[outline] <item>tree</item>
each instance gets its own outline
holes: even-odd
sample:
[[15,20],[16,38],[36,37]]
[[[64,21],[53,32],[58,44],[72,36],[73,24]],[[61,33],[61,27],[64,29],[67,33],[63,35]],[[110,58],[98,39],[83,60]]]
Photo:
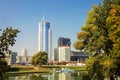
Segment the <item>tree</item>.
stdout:
[[[15,37],[17,37],[17,33],[21,32],[17,29],[12,29],[12,27],[9,27],[4,30],[3,31],[1,36],[0,37],[0,76],[2,76],[2,74],[6,72],[7,70],[8,72],[8,67],[7,63],[5,59],[5,56],[6,52],[10,52],[9,47],[9,46],[13,46],[14,45],[16,40],[15,41]],[[1,32],[1,28],[0,30]]]
[[106,19],[106,23],[108,28],[109,34],[109,38],[112,42],[113,43],[112,46],[113,46],[111,50],[110,51],[109,59],[110,57],[112,59],[111,63],[112,62],[111,66],[107,69],[109,69],[109,74],[111,74],[111,72],[114,76],[115,77],[120,77],[120,4],[118,5],[112,4],[111,6],[111,10],[110,10],[108,18]]
[[[120,4],[120,0],[103,0],[103,1],[102,5],[97,5],[95,6],[89,11],[85,26],[84,25],[81,29],[83,30],[81,32],[77,33],[77,36],[78,40],[74,43],[74,47],[79,50],[83,50],[84,48],[84,51],[90,54],[90,56],[89,60],[86,61],[86,66],[89,74],[90,73],[91,73],[96,76],[97,80],[99,80],[99,78],[101,75],[104,79],[104,77],[108,77],[112,80],[116,77],[120,76],[119,68],[118,68],[120,65],[119,59],[120,55],[120,34],[120,7],[119,9]],[[91,76],[92,79],[95,76]],[[105,65],[108,64],[107,66]]]
[[32,57],[31,63],[34,65],[39,65],[40,66],[47,63],[47,58],[48,56],[46,52],[42,51],[38,52]]

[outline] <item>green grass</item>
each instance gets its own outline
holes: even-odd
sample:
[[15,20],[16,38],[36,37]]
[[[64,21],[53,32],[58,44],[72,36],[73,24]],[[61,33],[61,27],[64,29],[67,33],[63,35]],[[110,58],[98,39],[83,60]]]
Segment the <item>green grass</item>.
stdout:
[[85,66],[70,66],[58,65],[47,65],[42,67],[49,68],[53,68],[51,69],[56,68],[60,69],[63,68],[69,68],[73,70],[84,70],[85,72],[86,68]]
[[68,67],[73,70],[78,70],[85,71],[86,69],[86,67]]
[[24,70],[26,71],[22,71],[12,72],[8,72],[8,74],[20,74],[33,73],[48,73],[50,71],[45,71],[37,70],[39,71],[31,70],[28,71]]
[[34,69],[34,66],[11,66],[10,68],[10,72],[9,70],[8,74],[18,74],[31,73],[48,73],[50,71],[49,68],[41,68],[41,67],[37,70]]
[[15,71],[27,71],[34,70],[34,67],[32,66],[11,66],[10,68],[10,72]]
[[45,66],[39,67],[39,69],[37,70],[34,69],[34,66],[12,66],[10,67],[10,71],[8,73],[12,74],[13,72],[13,74],[16,73],[47,73],[53,70],[53,68],[59,68],[57,69],[66,68],[71,68],[69,69],[80,71],[78,70],[84,71],[87,69],[83,66],[84,67],[76,66],[65,66],[61,65],[63,66],[59,65],[54,65],[56,66],[52,65],[47,65]]

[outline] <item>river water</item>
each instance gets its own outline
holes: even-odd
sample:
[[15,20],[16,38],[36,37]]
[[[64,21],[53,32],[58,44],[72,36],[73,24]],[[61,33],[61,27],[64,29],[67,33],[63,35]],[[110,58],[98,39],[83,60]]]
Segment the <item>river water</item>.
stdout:
[[80,71],[81,72],[67,73],[55,73],[57,74],[53,73],[39,73],[25,74],[17,74],[11,75],[7,75],[7,78],[3,80],[83,80],[83,78],[84,72]]

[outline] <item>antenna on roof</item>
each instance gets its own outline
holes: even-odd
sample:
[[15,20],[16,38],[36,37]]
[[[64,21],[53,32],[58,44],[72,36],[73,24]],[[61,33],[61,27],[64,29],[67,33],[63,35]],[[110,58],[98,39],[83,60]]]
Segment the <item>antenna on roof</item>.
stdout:
[[45,17],[44,19],[44,12],[42,15],[42,19],[44,22]]

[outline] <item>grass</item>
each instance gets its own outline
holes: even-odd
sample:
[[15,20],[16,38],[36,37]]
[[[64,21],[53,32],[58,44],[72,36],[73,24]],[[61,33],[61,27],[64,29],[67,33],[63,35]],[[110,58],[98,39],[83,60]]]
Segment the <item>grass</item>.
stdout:
[[70,69],[79,71],[80,70],[85,71],[86,70],[85,67],[75,66],[67,66],[55,65],[57,66],[49,65],[45,65],[47,66],[37,67],[37,71],[34,66],[11,66],[9,73],[8,71],[9,74],[20,73],[18,74],[23,73],[47,73],[53,70],[53,68],[59,68],[57,69],[66,68],[70,68]]
[[84,66],[70,66],[58,65],[47,65],[42,67],[49,68],[53,68],[51,69],[56,68],[60,69],[63,68],[69,68],[73,70],[80,70],[85,71],[86,69],[86,67]]
[[32,66],[11,66],[10,68],[10,72],[19,71],[25,71],[34,70],[34,67]]
[[50,69],[49,68],[39,67],[37,71],[34,67],[35,66],[12,66],[11,65],[10,70],[8,73],[12,74],[13,73],[45,73],[50,71]]
[[28,71],[24,70],[26,71],[22,71],[12,72],[8,72],[8,74],[21,74],[34,73],[48,73],[50,71],[45,71],[37,70],[39,71],[31,70]]

